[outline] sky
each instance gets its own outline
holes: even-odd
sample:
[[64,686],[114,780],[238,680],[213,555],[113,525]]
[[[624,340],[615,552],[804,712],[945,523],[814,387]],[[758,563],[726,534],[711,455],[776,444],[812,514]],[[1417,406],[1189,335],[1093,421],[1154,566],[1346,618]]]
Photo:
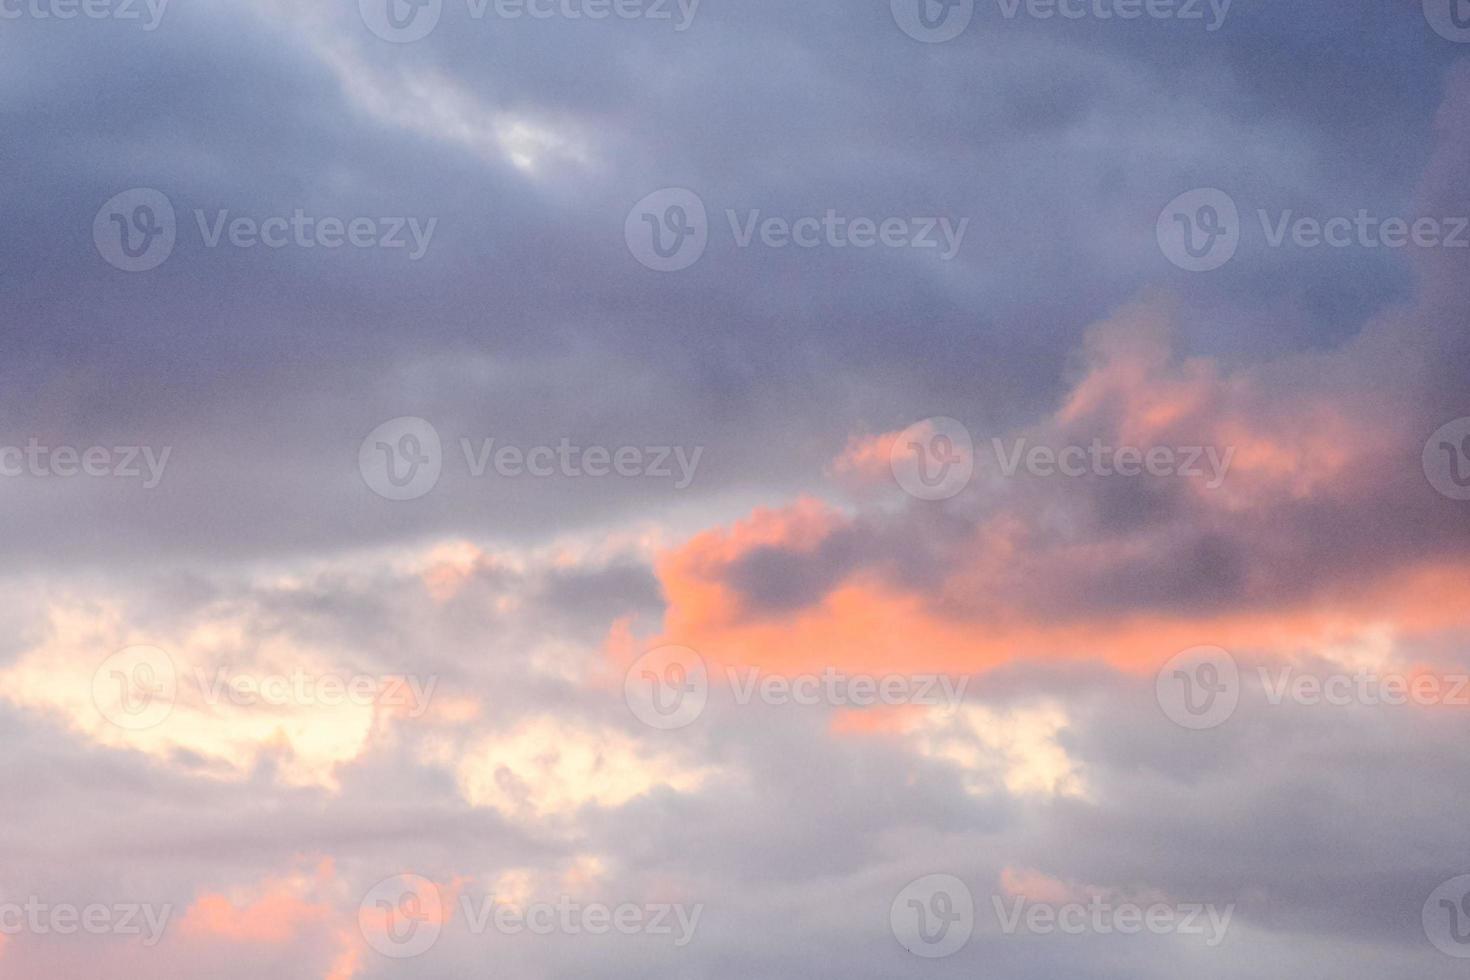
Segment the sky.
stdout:
[[1470,766],[1470,274],[1470,0],[0,0],[0,826],[0,978],[348,980],[607,977],[1053,978],[1461,977],[1470,954]]

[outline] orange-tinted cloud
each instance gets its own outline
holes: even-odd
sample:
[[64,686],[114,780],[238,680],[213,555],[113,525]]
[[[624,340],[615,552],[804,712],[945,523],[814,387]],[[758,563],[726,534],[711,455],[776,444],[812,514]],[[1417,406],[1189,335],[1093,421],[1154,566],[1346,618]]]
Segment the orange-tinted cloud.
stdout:
[[[979,671],[1016,660],[1086,658],[1143,670],[1181,650],[1204,643],[1290,655],[1345,643],[1387,622],[1403,633],[1470,627],[1470,562],[1422,526],[1447,515],[1418,470],[1414,430],[1385,403],[1336,386],[1348,369],[1341,363],[1302,364],[1303,381],[1282,393],[1281,367],[1228,373],[1208,359],[1174,360],[1168,347],[1172,314],[1168,303],[1149,299],[1092,331],[1084,370],[1053,416],[1021,434],[1031,445],[1208,446],[1233,453],[1226,482],[1212,489],[1202,480],[1003,478],[977,438],[977,479],[951,506],[905,500],[900,508],[845,509],[810,497],[698,535],[659,557],[656,567],[668,604],[663,632],[647,642],[686,644],[713,661],[796,673],[834,664],[851,671]],[[869,487],[885,479],[894,433],[855,437],[832,467],[834,477]],[[856,729],[887,723],[845,716],[833,724]]]

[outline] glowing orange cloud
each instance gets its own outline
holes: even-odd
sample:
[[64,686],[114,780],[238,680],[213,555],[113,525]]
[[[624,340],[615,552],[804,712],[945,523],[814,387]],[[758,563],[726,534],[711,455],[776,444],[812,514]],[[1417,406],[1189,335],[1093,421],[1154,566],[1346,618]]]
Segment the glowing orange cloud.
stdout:
[[[1150,670],[1180,650],[1203,644],[1289,656],[1346,643],[1385,623],[1404,633],[1470,626],[1470,563],[1444,558],[1403,559],[1379,568],[1340,562],[1287,596],[1266,585],[1291,574],[1269,566],[1282,546],[1273,521],[1288,520],[1303,500],[1379,508],[1393,470],[1383,463],[1402,436],[1386,410],[1305,383],[1285,396],[1264,395],[1283,386],[1246,371],[1229,377],[1205,359],[1174,364],[1167,343],[1168,308],[1152,301],[1123,311],[1090,336],[1086,369],[1053,417],[1026,433],[1035,443],[1052,445],[1097,437],[1117,445],[1215,445],[1236,450],[1229,481],[1217,491],[1186,483],[1187,510],[1177,526],[1238,535],[1248,563],[1239,594],[1169,612],[1163,604],[1076,601],[1054,594],[1060,582],[1102,587],[1169,545],[1157,527],[1091,532],[1056,533],[1056,519],[1027,488],[1006,487],[952,539],[934,585],[914,587],[874,565],[849,560],[822,594],[798,608],[760,608],[738,587],[740,562],[763,551],[810,559],[836,535],[864,531],[864,519],[817,499],[803,499],[781,509],[762,509],[729,527],[709,530],[658,556],[655,567],[668,602],[663,631],[643,645],[689,645],[713,663],[748,665],[775,672],[804,672],[830,665],[862,672],[977,672],[1017,660],[1094,659],[1127,669]],[[888,452],[897,433],[855,437],[830,469],[835,478],[860,483],[887,479]],[[834,725],[854,731],[895,724],[895,720],[843,715]],[[634,645],[623,623],[614,644],[624,652]]]

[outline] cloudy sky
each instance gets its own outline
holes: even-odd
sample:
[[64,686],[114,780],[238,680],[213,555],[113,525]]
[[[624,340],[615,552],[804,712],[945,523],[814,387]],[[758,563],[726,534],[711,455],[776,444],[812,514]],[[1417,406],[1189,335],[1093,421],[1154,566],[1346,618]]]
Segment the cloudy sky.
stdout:
[[1470,0],[0,0],[0,738],[0,976],[321,980],[612,977],[1053,978],[1463,977],[1470,951],[1470,647]]

